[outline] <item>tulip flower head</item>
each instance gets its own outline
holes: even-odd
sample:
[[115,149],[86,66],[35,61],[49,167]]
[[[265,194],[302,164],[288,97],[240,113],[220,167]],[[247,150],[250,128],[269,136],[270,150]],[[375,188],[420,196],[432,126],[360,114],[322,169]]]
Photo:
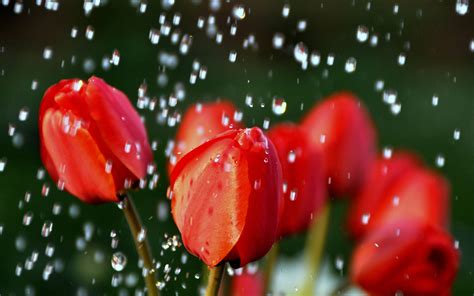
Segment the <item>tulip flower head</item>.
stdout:
[[171,184],[170,197],[172,201],[172,212],[174,220],[181,234],[184,246],[193,254],[212,267],[228,261],[234,266],[242,266],[265,255],[271,247],[276,238],[281,199],[282,173],[276,150],[260,129],[250,128],[225,132],[199,146],[186,154],[178,163],[171,175]]
[[351,276],[352,280],[372,295],[391,296],[401,294],[407,296],[424,295],[428,296],[449,295],[450,290],[459,266],[459,254],[451,237],[439,226],[417,220],[400,220],[385,225],[368,234],[356,248],[352,257]]
[[86,82],[76,79],[63,80],[49,88],[46,92],[41,103],[39,115],[39,126],[41,157],[45,167],[60,189],[65,189],[83,201],[89,203],[115,202],[119,200],[118,194],[137,183],[141,178],[145,177],[147,166],[151,163],[153,158],[144,126],[139,116],[125,95],[120,91],[106,84],[103,80],[96,77],[92,77]]
[[236,119],[237,110],[231,102],[227,101],[219,101],[211,103],[201,103],[191,106],[185,113],[182,121],[178,129],[175,141],[175,146],[168,165],[168,173],[170,174],[177,162],[187,153],[199,145],[225,131],[233,129],[238,129],[243,127],[238,116]]
[[374,126],[367,112],[358,99],[350,93],[342,92],[334,94],[314,107],[305,118],[302,123],[306,129],[312,145],[322,151],[326,175],[330,193],[335,196],[352,195],[356,193],[366,177],[366,173],[371,163],[376,157],[376,135]]
[[323,169],[321,152],[313,148],[310,144],[304,130],[299,126],[291,124],[282,124],[276,126],[269,131],[268,136],[273,143],[277,151],[282,166],[283,178],[283,210],[279,225],[279,235],[284,236],[294,234],[306,230],[313,219],[315,219],[324,204],[326,197],[326,181]]
[[[415,169],[421,167],[421,161],[415,155],[408,152],[396,152],[389,158],[381,156],[371,165],[367,178],[358,194],[351,200],[351,205],[347,222],[347,227],[352,237],[357,238],[364,236],[373,220],[374,215],[377,211],[380,204],[390,188],[406,175]],[[395,207],[399,201],[396,196],[386,202],[391,202]]]

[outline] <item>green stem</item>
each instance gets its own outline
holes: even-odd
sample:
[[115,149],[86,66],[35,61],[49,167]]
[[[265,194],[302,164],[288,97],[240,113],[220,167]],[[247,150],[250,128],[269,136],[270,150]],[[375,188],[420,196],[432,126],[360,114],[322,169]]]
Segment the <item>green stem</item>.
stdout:
[[319,216],[312,224],[308,232],[305,250],[305,261],[308,265],[308,277],[303,287],[302,291],[302,295],[312,295],[314,290],[316,286],[316,282],[319,276],[320,265],[325,243],[329,221],[330,211],[330,204],[327,204],[322,210],[321,214]]
[[134,240],[136,249],[139,256],[143,260],[144,267],[147,271],[145,278],[145,284],[146,282],[148,296],[159,296],[158,290],[156,285],[155,274],[155,270],[153,265],[153,261],[150,246],[148,240],[146,236],[139,241],[138,237],[140,232],[143,228],[140,218],[132,199],[128,194],[126,194],[121,203],[121,207],[124,214],[128,223],[130,230]]
[[270,291],[270,288],[272,283],[273,273],[276,263],[278,256],[279,250],[279,246],[278,242],[273,245],[273,246],[269,253],[267,254],[264,268],[263,272],[264,288],[265,290],[264,295],[268,295]]
[[205,296],[217,296],[219,291],[220,284],[222,277],[224,268],[224,264],[219,264],[221,265],[216,266],[210,270],[209,275],[208,281],[208,285],[206,291]]

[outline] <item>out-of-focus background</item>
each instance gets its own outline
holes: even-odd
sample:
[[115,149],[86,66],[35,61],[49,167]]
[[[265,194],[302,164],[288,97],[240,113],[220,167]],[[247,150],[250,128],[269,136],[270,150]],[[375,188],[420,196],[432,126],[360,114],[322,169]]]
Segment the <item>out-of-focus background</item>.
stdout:
[[[136,203],[145,223],[159,269],[164,295],[197,295],[202,268],[199,262],[181,247],[172,246],[177,232],[171,217],[166,192],[168,181],[164,168],[166,162],[165,151],[176,130],[175,120],[190,104],[224,97],[233,101],[243,113],[243,119],[247,125],[266,127],[282,121],[297,121],[316,103],[334,91],[349,90],[357,94],[369,109],[379,133],[379,149],[409,149],[420,154],[428,165],[446,176],[452,185],[452,232],[462,251],[461,268],[454,286],[454,295],[472,295],[474,291],[474,108],[474,9],[468,0],[410,1],[339,0],[293,1],[170,0],[152,1],[127,0],[121,1],[87,0],[81,1],[1,0],[0,8],[0,295],[91,295],[108,294],[133,295],[137,287],[142,287],[136,256],[125,220],[116,205],[87,206],[64,192],[59,192],[44,171],[39,158],[37,120],[39,103],[46,88],[62,78],[98,76],[125,92],[146,120],[150,140],[156,144],[155,156],[160,172],[158,187],[134,193]],[[339,202],[332,217],[326,253],[329,268],[343,276],[347,274],[352,244],[344,234],[344,214],[348,205]],[[283,254],[292,260],[301,250],[305,241],[302,235],[282,242]],[[115,252],[122,252],[128,262],[121,272],[111,267],[111,258]],[[283,98],[287,105],[285,112],[271,107],[274,98]],[[137,90],[146,88],[146,98],[139,99]]]

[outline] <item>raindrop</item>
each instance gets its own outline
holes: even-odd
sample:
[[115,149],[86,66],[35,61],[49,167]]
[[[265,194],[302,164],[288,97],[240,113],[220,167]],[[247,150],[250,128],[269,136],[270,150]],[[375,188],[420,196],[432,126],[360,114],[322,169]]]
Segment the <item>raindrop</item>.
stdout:
[[30,225],[33,219],[34,215],[33,213],[29,211],[30,212],[25,213],[23,217],[23,225],[27,226]]
[[390,110],[393,115],[398,115],[401,111],[402,106],[401,105],[400,103],[395,103],[390,106]]
[[283,7],[282,11],[282,15],[285,19],[286,18],[289,16],[290,10],[290,6],[289,4],[285,4]]
[[315,51],[313,51],[310,56],[310,61],[311,65],[315,67],[319,65],[321,60],[321,56],[319,52]]
[[347,59],[345,66],[345,71],[348,73],[352,73],[356,70],[357,60],[353,57],[351,57]]
[[119,272],[123,270],[125,267],[127,263],[127,257],[121,252],[117,252],[112,255],[111,263],[112,267],[114,270]]
[[303,42],[300,42],[296,44],[294,48],[294,56],[297,62],[301,63],[305,63],[307,61],[308,57],[308,50],[306,46]]
[[461,131],[459,129],[455,129],[453,133],[453,139],[457,141],[459,140],[461,135]]
[[291,190],[290,193],[289,197],[290,201],[295,201],[297,196],[297,191],[295,190]]
[[359,25],[357,29],[356,36],[357,40],[362,43],[362,42],[366,42],[369,36],[369,30],[366,26],[362,25]]
[[371,36],[370,40],[370,44],[372,47],[376,47],[378,43],[378,35],[375,34]]
[[298,20],[297,26],[297,30],[300,32],[302,32],[306,30],[307,25],[307,21],[305,20],[300,20],[299,22]]
[[474,40],[473,38],[470,42],[469,47],[470,51],[473,52],[474,52]]
[[78,33],[78,31],[77,27],[73,27],[71,30],[71,35],[70,33],[71,38],[76,38]]
[[367,225],[369,222],[370,218],[370,214],[363,214],[361,220],[362,224]]
[[95,31],[93,27],[89,25],[86,29],[85,34],[86,39],[91,40],[93,39]]
[[229,54],[229,57],[228,58],[231,63],[234,63],[236,60],[237,56],[237,52],[235,50],[231,50]]
[[1,158],[0,161],[0,172],[3,172],[4,171],[6,166],[7,160],[6,158]]
[[437,107],[439,103],[439,99],[438,95],[434,94],[432,97],[432,105],[436,107],[436,105]]
[[55,248],[53,244],[52,243],[48,243],[45,249],[45,255],[48,257],[52,257],[54,254]]
[[47,60],[51,59],[53,54],[53,51],[51,47],[45,47],[43,51],[43,58]]
[[160,32],[156,29],[152,28],[151,30],[150,28],[149,36],[150,42],[153,44],[158,44],[160,39]]
[[379,92],[383,90],[384,88],[384,81],[382,80],[377,80],[375,83],[375,87],[374,85],[375,90]]
[[19,120],[22,121],[26,121],[28,117],[29,113],[29,109],[26,107],[24,107],[20,109],[19,114]]
[[327,59],[327,64],[328,66],[332,66],[334,63],[335,59],[335,55],[331,53],[332,54],[328,54]]
[[396,102],[398,94],[397,93],[395,90],[390,89],[388,90],[384,90],[383,93],[383,102],[390,105],[394,104]]
[[137,236],[137,241],[140,243],[144,242],[146,238],[146,235],[147,233],[145,228],[141,228]]
[[120,52],[116,49],[115,48],[112,54],[112,56],[110,60],[110,63],[114,65],[114,66],[118,66],[120,61]]
[[397,61],[400,66],[403,66],[406,62],[406,55],[403,53],[402,53],[398,56],[398,60]]
[[286,111],[287,105],[286,101],[282,98],[274,98],[272,102],[272,109],[275,115],[281,115],[285,113]]
[[444,167],[445,163],[445,158],[442,154],[438,154],[436,157],[436,158],[435,162],[437,167],[442,168],[440,167]]
[[284,34],[278,32],[274,34],[272,42],[274,48],[276,49],[280,49],[282,48],[284,44],[285,38]]
[[246,15],[245,8],[243,5],[235,5],[232,10],[232,14],[235,19],[240,20],[244,19]]
[[44,237],[48,237],[52,231],[53,229],[53,223],[50,221],[45,221],[42,227],[41,234]]
[[44,281],[47,281],[52,273],[54,269],[54,267],[51,263],[47,263],[43,271],[42,277]]
[[456,4],[455,9],[456,13],[460,14],[458,15],[463,15],[467,14],[467,13],[469,9],[469,0],[456,0]]

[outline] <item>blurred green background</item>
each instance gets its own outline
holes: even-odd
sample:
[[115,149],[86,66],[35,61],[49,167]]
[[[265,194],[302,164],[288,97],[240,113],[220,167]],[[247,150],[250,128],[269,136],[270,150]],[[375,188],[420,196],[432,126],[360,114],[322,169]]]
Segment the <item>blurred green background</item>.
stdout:
[[[46,175],[43,179],[38,149],[37,112],[42,95],[48,86],[63,78],[99,76],[126,93],[135,105],[138,98],[138,89],[145,81],[149,98],[167,102],[171,95],[184,95],[177,105],[138,110],[145,118],[150,140],[157,143],[155,154],[160,173],[158,188],[134,193],[134,199],[146,225],[156,259],[161,263],[160,278],[169,275],[163,295],[197,295],[201,265],[181,247],[173,251],[166,242],[177,232],[170,215],[166,191],[168,182],[165,170],[165,147],[177,128],[161,121],[164,110],[171,119],[196,101],[211,101],[219,97],[229,98],[242,110],[246,124],[263,127],[264,122],[298,121],[311,106],[332,92],[345,89],[355,92],[367,106],[379,131],[379,147],[405,148],[418,152],[426,163],[446,176],[452,184],[452,232],[462,251],[462,263],[454,288],[454,295],[472,295],[474,291],[474,132],[474,14],[471,7],[465,15],[456,12],[456,1],[365,1],[353,0],[327,1],[236,1],[194,0],[148,1],[145,12],[140,12],[140,1],[2,1],[0,9],[0,162],[7,162],[0,174],[0,295],[96,295],[107,294],[134,295],[138,277],[137,259],[124,218],[116,205],[87,206],[57,188]],[[342,230],[346,204],[337,203],[330,227],[327,253],[332,263],[337,257],[345,260],[343,275],[349,264],[351,245]],[[303,69],[293,56],[294,45],[303,41],[309,52],[318,51],[321,56],[321,64]],[[395,115],[383,100],[383,91],[375,88],[376,81],[382,81],[385,94],[396,93],[402,111]],[[283,254],[294,257],[302,248],[305,237],[299,236],[282,243]],[[128,264],[120,274],[110,267],[110,258],[115,251],[122,251],[128,258]],[[271,111],[273,97],[283,97],[288,105],[286,112],[279,117]],[[190,84],[190,77],[196,62],[208,68],[206,77]],[[179,51],[182,34],[193,35],[189,52],[184,55]],[[363,43],[356,40],[358,26],[369,28],[369,39]],[[275,49],[271,43],[275,33],[284,34],[285,42],[281,49]],[[152,44],[148,36],[151,29],[163,29],[158,44]],[[236,20],[231,9],[242,4],[246,14],[242,20]],[[354,73],[345,72],[346,60],[351,57],[358,61]],[[53,222],[53,230],[47,238],[40,234],[46,221]],[[108,62],[114,49],[121,53],[118,67]],[[49,263],[56,268],[47,281],[42,276]],[[111,248],[111,231],[117,231],[118,248]],[[93,2],[101,4],[86,16],[84,8]],[[222,44],[217,44],[212,25],[223,35]],[[173,45],[171,34],[180,29],[178,43]],[[88,25],[95,32],[92,39],[85,38]],[[440,156],[445,158],[445,165],[437,168],[436,159]],[[229,52],[237,51],[236,62],[229,62]],[[281,16],[284,5],[291,7],[288,17]],[[51,258],[44,252],[48,245],[55,248]],[[247,94],[253,97],[253,108],[245,103]],[[326,59],[331,54],[335,56],[334,65],[328,65]],[[306,21],[306,30],[297,30],[300,21]],[[180,14],[179,26],[173,25],[173,17]],[[167,22],[172,26],[170,36],[165,36]],[[28,110],[28,118],[20,118],[20,110]],[[43,57],[48,48],[53,52],[49,60]],[[405,64],[398,63],[400,53],[406,56]],[[204,29],[197,27],[199,18],[204,19]],[[41,195],[45,187],[50,186],[49,196]],[[378,36],[377,46],[371,45],[372,36]],[[234,23],[237,29],[235,36],[229,32]],[[433,95],[439,98],[437,106],[432,105]],[[72,28],[77,28],[77,37],[71,38]],[[160,23],[160,14],[167,20],[164,27]],[[454,138],[455,130],[460,132],[459,141]]]

